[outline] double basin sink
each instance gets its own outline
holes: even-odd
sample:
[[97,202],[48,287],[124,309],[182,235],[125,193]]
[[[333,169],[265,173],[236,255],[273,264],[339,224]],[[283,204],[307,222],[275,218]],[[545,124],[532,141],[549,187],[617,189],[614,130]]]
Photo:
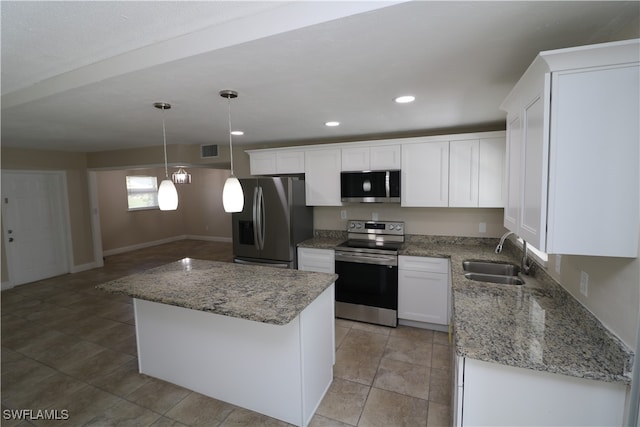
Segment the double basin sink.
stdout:
[[481,261],[467,260],[463,262],[464,276],[468,279],[478,281],[503,284],[516,285],[523,285],[524,281],[519,275],[520,267],[511,263],[506,263],[486,261]]

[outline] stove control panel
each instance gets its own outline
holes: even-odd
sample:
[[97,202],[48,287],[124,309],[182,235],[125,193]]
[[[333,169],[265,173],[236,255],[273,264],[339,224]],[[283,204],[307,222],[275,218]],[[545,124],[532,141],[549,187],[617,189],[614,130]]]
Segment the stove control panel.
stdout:
[[376,221],[354,220],[349,220],[347,226],[347,231],[350,233],[375,234],[381,234],[404,235],[404,222],[390,221]]

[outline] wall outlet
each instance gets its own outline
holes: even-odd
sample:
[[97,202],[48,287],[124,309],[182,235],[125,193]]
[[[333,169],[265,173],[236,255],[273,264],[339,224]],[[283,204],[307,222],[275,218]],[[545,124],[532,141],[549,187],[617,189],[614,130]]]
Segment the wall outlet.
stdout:
[[588,297],[588,286],[589,276],[586,272],[582,271],[581,270],[580,281],[580,292],[586,297]]
[[379,216],[377,212],[372,212],[371,217],[372,221],[377,221],[379,218]]
[[479,224],[479,233],[486,233],[486,223],[482,222],[480,223]]
[[347,211],[343,209],[343,210],[340,211],[340,217],[342,220],[346,220],[347,218]]
[[561,272],[561,262],[562,256],[560,255],[556,255],[555,260],[555,272],[558,274],[562,273]]

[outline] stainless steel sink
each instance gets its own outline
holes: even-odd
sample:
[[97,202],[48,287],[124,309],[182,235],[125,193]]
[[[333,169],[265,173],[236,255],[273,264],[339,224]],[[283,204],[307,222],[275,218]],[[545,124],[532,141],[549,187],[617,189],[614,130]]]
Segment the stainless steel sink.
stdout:
[[468,260],[463,262],[463,267],[467,279],[478,281],[514,285],[524,285],[524,280],[519,276],[520,266],[510,263],[483,261],[478,261]]
[[501,284],[518,285],[524,285],[524,280],[517,276],[489,274],[475,273],[465,273],[465,277],[471,280]]
[[520,267],[511,263],[507,263],[484,261],[474,261],[468,260],[463,262],[463,267],[464,271],[472,273],[477,273],[489,275],[494,275],[517,276],[520,271]]

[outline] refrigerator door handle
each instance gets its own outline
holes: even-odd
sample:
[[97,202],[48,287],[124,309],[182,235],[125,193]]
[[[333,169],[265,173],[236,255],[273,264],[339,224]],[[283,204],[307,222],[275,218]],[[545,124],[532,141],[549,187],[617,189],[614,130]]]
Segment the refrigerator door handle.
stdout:
[[259,237],[259,228],[258,197],[259,187],[255,187],[253,197],[253,227],[254,241],[254,245],[257,250],[260,250]]
[[259,249],[262,250],[264,249],[265,229],[265,215],[264,211],[265,207],[263,190],[261,186],[258,186],[258,211],[259,231],[258,233]]

